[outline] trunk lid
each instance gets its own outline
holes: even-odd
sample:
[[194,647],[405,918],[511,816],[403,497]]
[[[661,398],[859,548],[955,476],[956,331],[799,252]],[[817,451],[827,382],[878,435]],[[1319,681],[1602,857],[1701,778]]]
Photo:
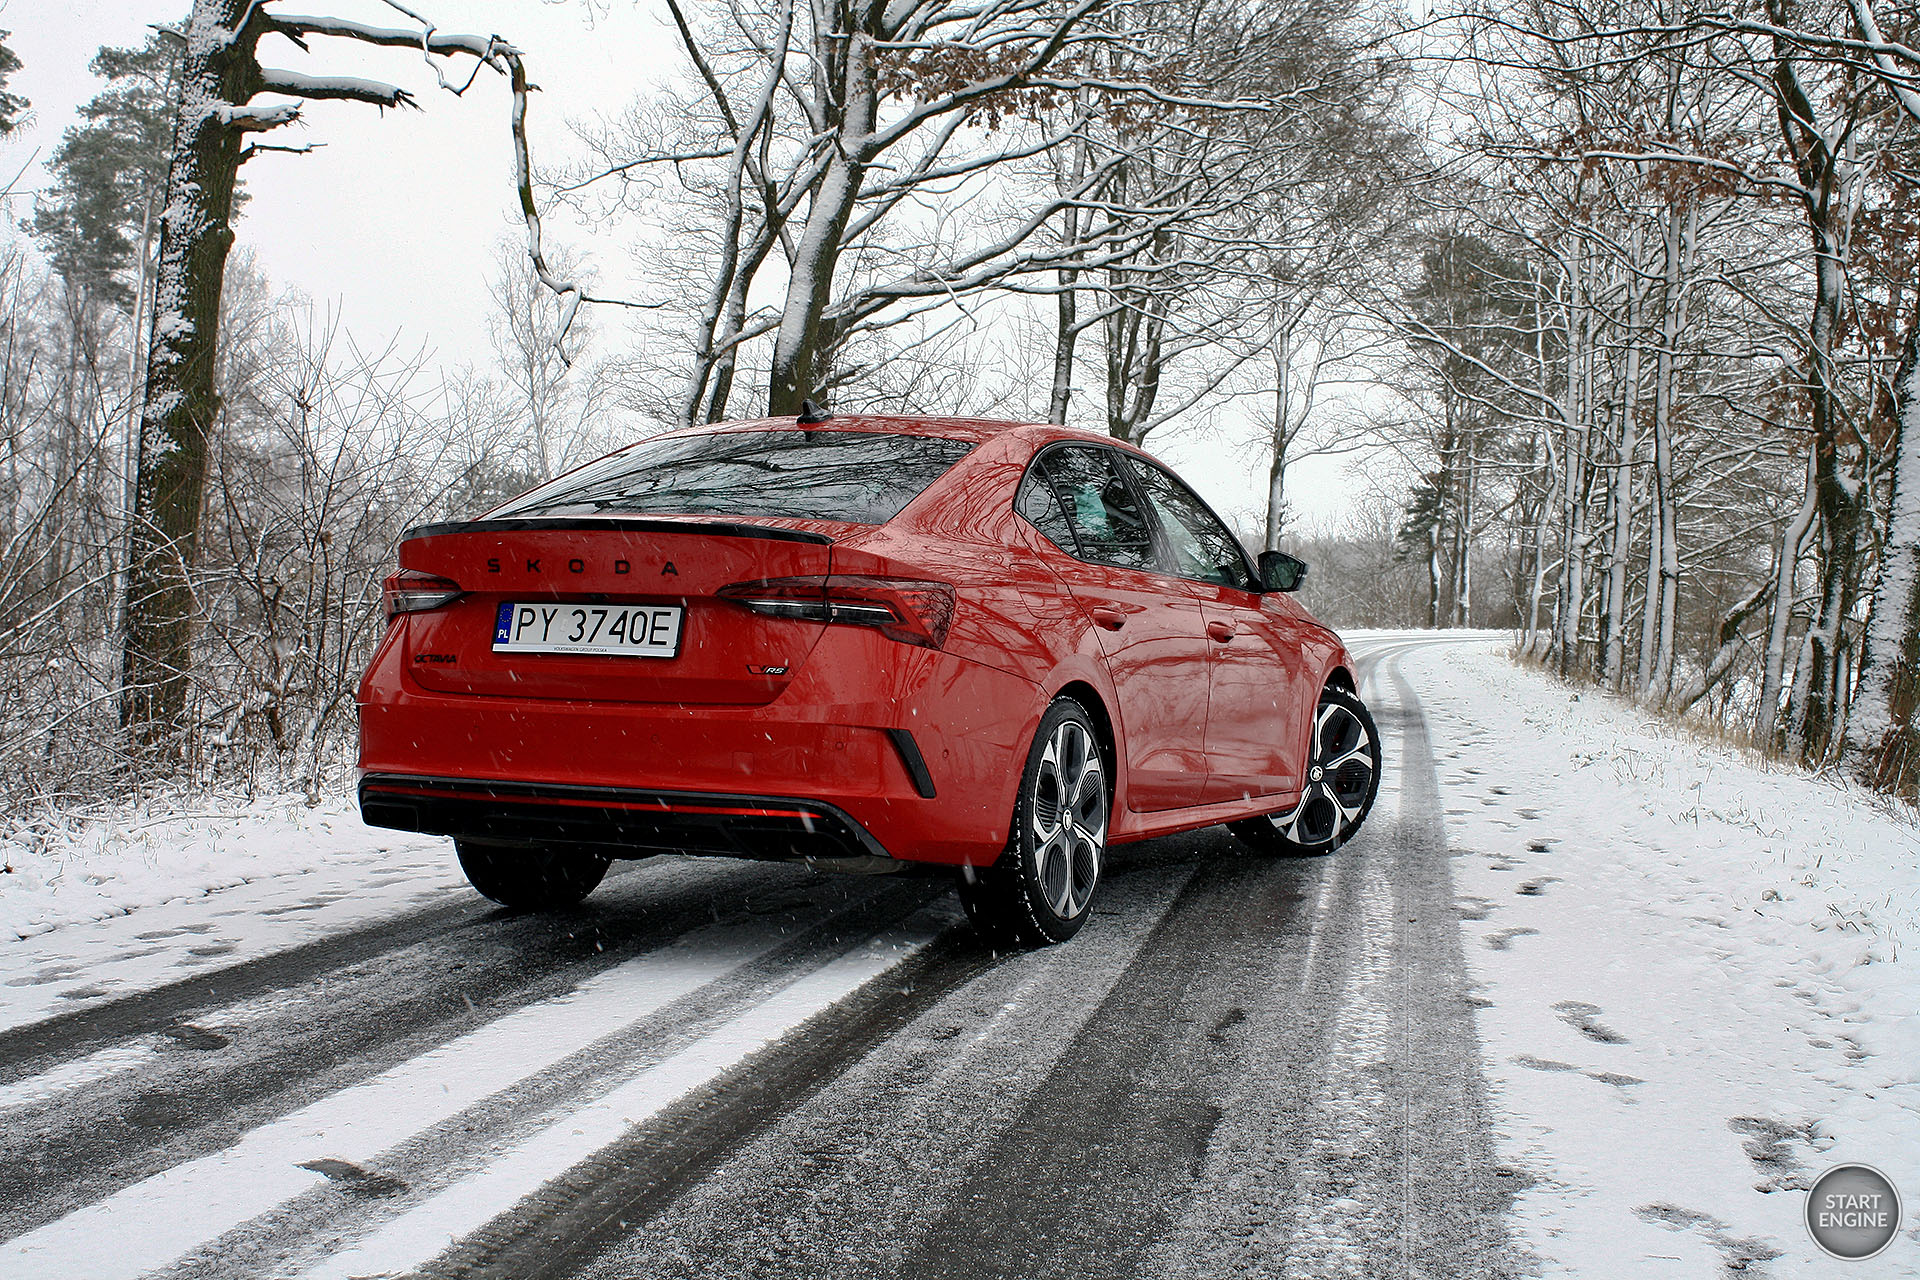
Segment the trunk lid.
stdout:
[[[438,610],[402,615],[405,661],[418,685],[443,693],[645,703],[762,705],[775,699],[795,676],[824,631],[825,623],[760,616],[715,595],[722,586],[767,578],[827,574],[831,563],[830,525],[795,521],[744,522],[707,519],[562,518],[477,521],[410,529],[400,548],[400,566],[452,580],[467,594]],[[680,607],[678,650],[671,658],[612,654],[498,652],[494,647],[496,621],[506,603],[543,609],[607,609],[644,605]]]

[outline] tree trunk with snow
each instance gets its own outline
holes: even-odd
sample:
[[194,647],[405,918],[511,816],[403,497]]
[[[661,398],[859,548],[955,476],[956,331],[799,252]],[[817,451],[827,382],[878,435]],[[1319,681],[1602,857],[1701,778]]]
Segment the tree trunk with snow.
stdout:
[[[275,32],[302,46],[314,35],[416,51],[433,65],[443,87],[460,94],[467,85],[442,74],[434,57],[460,53],[512,77],[517,178],[535,272],[546,287],[568,297],[567,319],[583,295],[551,275],[541,254],[538,215],[533,203],[524,132],[526,81],[517,51],[496,38],[448,34],[430,26],[393,30],[330,17],[280,15],[269,0],[196,0],[182,32],[181,91],[161,212],[128,558],[120,712],[122,724],[140,745],[152,748],[178,731],[186,710],[198,608],[192,580],[208,473],[208,441],[221,410],[218,382],[219,312],[228,254],[235,239],[230,224],[238,168],[258,150],[299,151],[305,147],[249,143],[247,139],[299,120],[299,99],[332,99],[392,107],[411,105],[412,96],[396,86],[356,77],[323,77],[261,67],[254,54],[260,38]],[[263,92],[294,100],[253,105]]]
[[1557,606],[1556,668],[1562,677],[1568,676],[1579,664],[1580,627],[1585,594],[1584,571],[1588,549],[1586,457],[1589,437],[1584,416],[1590,403],[1591,330],[1582,260],[1577,250],[1569,263],[1567,322],[1567,386],[1563,403],[1564,471],[1562,558]]
[[[1849,639],[1843,631],[1859,586],[1860,541],[1869,498],[1841,399],[1838,348],[1841,341],[1853,212],[1866,171],[1854,153],[1857,139],[1850,114],[1841,111],[1825,121],[1800,80],[1790,39],[1774,36],[1773,82],[1781,141],[1801,182],[1796,194],[1806,220],[1814,286],[1813,310],[1807,328],[1804,385],[1808,405],[1813,486],[1822,532],[1817,613],[1804,638],[1804,663],[1796,675],[1785,724],[1788,752],[1808,763],[1822,763],[1845,728]],[[1777,23],[1787,16],[1783,0],[1768,0],[1768,13]]]
[[839,341],[824,317],[832,298],[839,257],[873,151],[872,135],[878,118],[879,94],[872,38],[857,20],[848,32],[819,31],[815,56],[820,75],[832,83],[825,97],[838,107],[836,148],[822,180],[814,191],[790,266],[789,285],[772,356],[767,413],[772,416],[799,414],[803,401],[823,389]]
[[[1622,688],[1625,668],[1625,638],[1627,627],[1628,570],[1633,536],[1634,478],[1641,357],[1643,290],[1636,280],[1629,280],[1625,337],[1626,351],[1612,491],[1613,530],[1608,551],[1607,603],[1602,620],[1603,636],[1600,679],[1616,693]],[[1631,251],[1637,272],[1639,237],[1634,236]]]
[[1677,503],[1671,444],[1676,393],[1676,348],[1685,329],[1687,314],[1686,281],[1691,277],[1698,207],[1694,204],[1683,217],[1672,205],[1666,211],[1660,347],[1656,357],[1653,427],[1653,501],[1640,678],[1642,695],[1663,702],[1671,692],[1675,657],[1674,642],[1678,596]]
[[1920,783],[1920,651],[1920,315],[1915,316],[1894,383],[1893,485],[1884,545],[1861,650],[1858,684],[1845,735],[1845,752],[1857,777],[1871,786],[1912,797]]
[[1824,761],[1845,715],[1846,619],[1853,609],[1859,575],[1858,563],[1865,485],[1848,460],[1847,429],[1836,401],[1834,352],[1845,285],[1841,267],[1844,244],[1828,228],[1816,227],[1817,277],[1814,320],[1810,328],[1806,385],[1812,412],[1812,455],[1817,503],[1823,532],[1818,611],[1807,633],[1807,665],[1788,711],[1788,751],[1809,764]]
[[257,9],[249,0],[197,0],[187,24],[183,84],[161,218],[128,568],[121,718],[139,742],[153,743],[178,724],[186,709],[196,608],[192,580],[207,472],[208,441],[220,411],[216,374],[219,311],[227,256],[233,242],[230,219],[243,138],[225,109],[250,99],[260,75],[252,50],[259,31],[244,39],[239,22]]
[[1795,603],[1799,561],[1818,508],[1818,485],[1814,459],[1809,455],[1805,491],[1802,504],[1783,532],[1775,566],[1771,617],[1763,662],[1762,686],[1754,717],[1754,737],[1765,749],[1774,749],[1785,676],[1785,656]]

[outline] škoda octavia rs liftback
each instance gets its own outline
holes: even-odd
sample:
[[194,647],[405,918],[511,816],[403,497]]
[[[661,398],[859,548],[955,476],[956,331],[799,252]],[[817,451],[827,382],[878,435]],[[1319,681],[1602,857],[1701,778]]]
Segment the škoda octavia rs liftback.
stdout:
[[514,909],[577,903],[616,859],[672,851],[797,860],[850,870],[933,863],[955,869],[968,915],[989,935],[1036,944],[1068,939],[1089,915],[1108,845],[1221,823],[1260,851],[1319,855],[1348,840],[1366,816],[1378,785],[1381,749],[1342,643],[1290,597],[1306,566],[1277,551],[1253,560],[1194,491],[1144,452],[1105,437],[1057,427],[951,419],[822,414],[690,428],[643,440],[530,491],[475,520],[410,529],[384,593],[390,625],[360,688],[362,816],[371,824],[453,836],[464,871],[481,894]]

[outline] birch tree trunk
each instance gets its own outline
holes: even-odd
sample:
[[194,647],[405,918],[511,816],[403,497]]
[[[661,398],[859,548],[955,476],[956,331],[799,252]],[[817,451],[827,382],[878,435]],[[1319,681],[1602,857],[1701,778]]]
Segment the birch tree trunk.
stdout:
[[1671,440],[1676,376],[1675,371],[1676,349],[1687,322],[1686,282],[1692,270],[1692,247],[1698,219],[1697,205],[1690,207],[1684,220],[1670,204],[1666,212],[1660,349],[1657,353],[1653,423],[1653,502],[1641,664],[1641,693],[1657,702],[1666,700],[1672,687],[1679,570],[1677,546],[1677,502],[1674,486]]
[[1893,484],[1885,541],[1862,645],[1857,690],[1845,734],[1845,752],[1857,777],[1868,785],[1912,798],[1920,779],[1920,727],[1915,714],[1920,702],[1920,314],[1915,314],[1894,383]]
[[1587,446],[1586,407],[1589,401],[1587,379],[1590,327],[1586,309],[1582,263],[1577,251],[1569,264],[1567,383],[1565,406],[1565,466],[1563,554],[1559,598],[1558,672],[1565,678],[1578,665],[1580,624],[1584,598],[1583,570],[1587,544],[1584,472]]
[[1772,610],[1765,656],[1761,691],[1755,711],[1754,732],[1756,741],[1769,750],[1774,749],[1781,708],[1786,648],[1795,600],[1795,585],[1800,555],[1818,509],[1818,478],[1815,460],[1809,453],[1806,486],[1801,506],[1783,531],[1775,574]]
[[[1606,686],[1617,693],[1623,685],[1627,612],[1628,563],[1630,556],[1634,502],[1633,466],[1637,443],[1636,414],[1641,363],[1640,336],[1644,291],[1630,279],[1627,316],[1626,363],[1623,382],[1616,469],[1613,478],[1613,527],[1609,558],[1606,611],[1603,620],[1604,638],[1601,677]],[[1631,256],[1638,262],[1638,239],[1636,235]]]

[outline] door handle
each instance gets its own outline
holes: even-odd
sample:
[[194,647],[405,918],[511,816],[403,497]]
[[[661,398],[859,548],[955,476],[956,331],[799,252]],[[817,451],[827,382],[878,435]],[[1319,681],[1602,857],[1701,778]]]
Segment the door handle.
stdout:
[[1206,631],[1210,638],[1217,642],[1227,642],[1234,638],[1236,632],[1233,626],[1225,622],[1219,621],[1211,621],[1206,624]]
[[1118,631],[1126,624],[1126,614],[1118,609],[1096,606],[1088,610],[1090,616],[1095,623],[1105,629],[1112,631]]

